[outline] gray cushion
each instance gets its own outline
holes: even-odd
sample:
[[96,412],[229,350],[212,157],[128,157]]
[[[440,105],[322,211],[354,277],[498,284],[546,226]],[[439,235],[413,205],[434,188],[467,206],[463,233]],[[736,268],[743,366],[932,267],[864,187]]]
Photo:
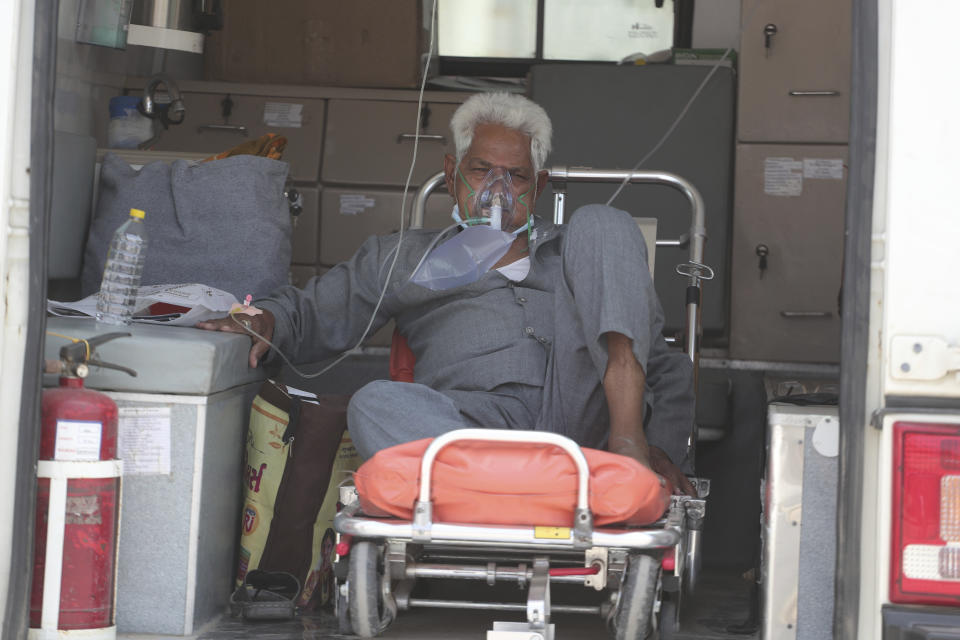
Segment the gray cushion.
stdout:
[[142,284],[202,283],[230,292],[241,300],[248,294],[259,297],[286,283],[291,256],[291,225],[288,205],[283,193],[289,167],[287,163],[255,156],[244,155],[193,165],[183,160],[149,163],[138,171],[114,154],[106,154],[102,164],[98,200],[87,242],[81,279],[82,295],[86,296],[99,290],[109,244],[115,229],[126,220],[131,208],[144,209],[148,241]]

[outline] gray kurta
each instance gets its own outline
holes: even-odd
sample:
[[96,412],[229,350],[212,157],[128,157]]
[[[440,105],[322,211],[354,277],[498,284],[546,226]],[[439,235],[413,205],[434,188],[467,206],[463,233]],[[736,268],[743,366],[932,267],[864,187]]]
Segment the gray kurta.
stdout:
[[[635,356],[647,374],[647,438],[683,469],[687,469],[687,440],[693,421],[692,365],[683,353],[668,348],[662,337],[663,315],[647,266],[645,243],[630,215],[601,205],[580,208],[565,228],[538,221],[530,246],[531,268],[525,280],[515,283],[493,270],[474,283],[445,291],[433,291],[407,281],[436,231],[406,231],[387,293],[371,328],[371,334],[393,317],[416,357],[415,385],[379,381],[359,390],[350,403],[350,430],[362,456],[392,444],[433,435],[461,426],[532,428],[563,433],[585,446],[604,447],[609,421],[601,380],[607,364],[605,332],[616,331],[632,339]],[[303,291],[289,286],[256,303],[276,316],[274,343],[297,362],[315,362],[355,346],[370,318],[397,245],[397,234],[368,239],[351,260],[310,281]]]

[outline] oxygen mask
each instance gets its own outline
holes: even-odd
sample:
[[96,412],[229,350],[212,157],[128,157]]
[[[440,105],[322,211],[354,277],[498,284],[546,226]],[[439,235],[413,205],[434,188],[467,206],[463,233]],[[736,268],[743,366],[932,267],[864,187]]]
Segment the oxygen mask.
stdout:
[[495,167],[488,172],[478,189],[474,190],[467,182],[458,168],[458,176],[470,189],[466,203],[467,218],[461,218],[458,206],[454,206],[453,217],[463,229],[451,238],[438,245],[432,243],[411,276],[411,281],[433,290],[442,290],[475,282],[507,252],[519,233],[529,228],[529,216],[524,216],[524,224],[515,221],[517,196],[509,171],[500,167]]
[[526,194],[518,196],[510,173],[506,168],[496,167],[490,169],[479,186],[475,189],[469,184],[458,166],[457,173],[459,178],[469,189],[466,199],[466,218],[462,217],[459,206],[455,206],[451,217],[463,227],[485,226],[495,230],[511,233],[515,236],[529,226],[529,215],[520,217],[522,210],[518,211],[518,204],[525,205],[523,198]]
[[503,168],[495,167],[489,171],[475,198],[474,213],[482,219],[487,219],[490,227],[496,229],[509,232],[514,230],[513,218],[515,211],[514,186],[509,172]]

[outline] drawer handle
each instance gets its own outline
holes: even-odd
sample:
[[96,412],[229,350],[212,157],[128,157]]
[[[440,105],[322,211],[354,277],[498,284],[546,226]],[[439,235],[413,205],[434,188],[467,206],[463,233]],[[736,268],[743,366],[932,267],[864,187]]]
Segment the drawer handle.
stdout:
[[201,133],[205,130],[221,131],[238,133],[245,136],[249,136],[247,127],[243,125],[217,124],[206,124],[198,127],[198,133]]
[[839,96],[840,92],[836,90],[812,90],[810,91],[794,90],[789,91],[789,95],[795,97],[832,97]]
[[[419,134],[419,138],[423,140],[437,141],[445,145],[446,141],[446,137],[439,134]],[[416,134],[404,133],[397,136],[397,143],[401,143],[405,140],[414,140],[418,137]]]
[[780,315],[785,318],[828,318],[832,316],[831,311],[780,311]]

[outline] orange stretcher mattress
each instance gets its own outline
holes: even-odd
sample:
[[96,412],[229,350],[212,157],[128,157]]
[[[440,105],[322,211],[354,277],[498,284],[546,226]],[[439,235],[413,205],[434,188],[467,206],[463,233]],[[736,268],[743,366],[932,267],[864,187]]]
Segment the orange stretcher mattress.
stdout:
[[[434,463],[432,484],[433,520],[439,522],[477,524],[571,526],[576,503],[577,473],[573,461],[563,450],[553,445],[478,441],[453,442],[440,451]],[[621,455],[582,447],[590,469],[589,502],[595,526],[617,523],[642,526],[658,520],[668,507],[672,488],[661,486],[659,476],[633,459]],[[419,490],[419,473],[422,456],[432,440],[428,438],[399,445],[380,451],[360,467],[354,476],[361,506],[365,514],[376,517],[392,516],[411,521]]]

